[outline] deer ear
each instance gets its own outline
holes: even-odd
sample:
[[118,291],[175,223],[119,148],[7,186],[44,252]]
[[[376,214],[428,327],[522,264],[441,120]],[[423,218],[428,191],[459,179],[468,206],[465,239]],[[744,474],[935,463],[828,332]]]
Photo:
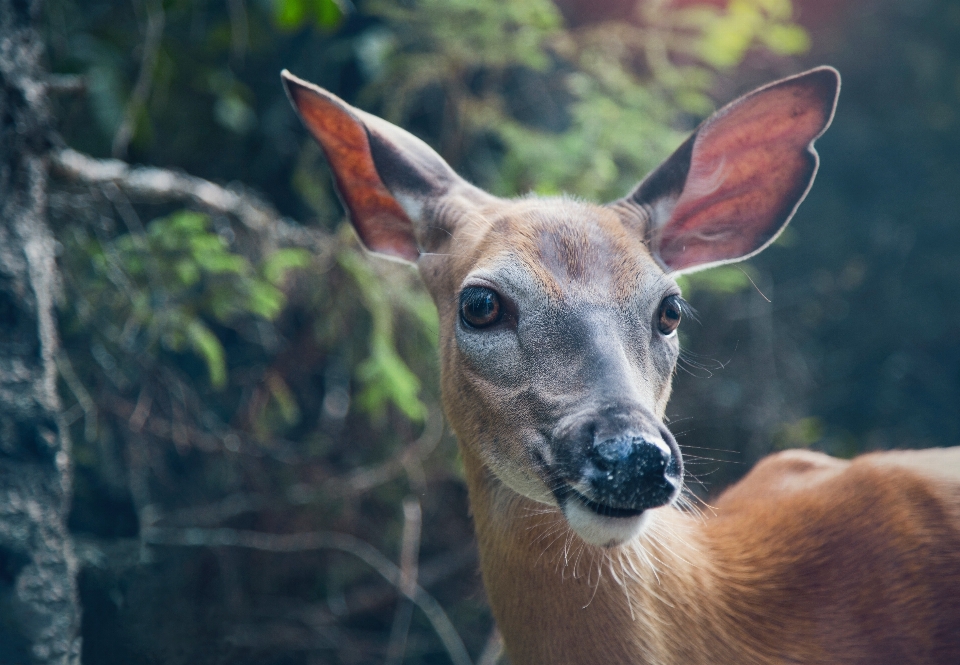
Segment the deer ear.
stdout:
[[475,189],[457,176],[441,157],[421,140],[397,126],[351,106],[326,90],[296,77],[284,70],[281,75],[289,98],[309,131],[320,144],[333,172],[338,193],[362,242],[372,251],[413,262],[431,245],[430,210],[457,185],[459,189]]
[[665,267],[678,272],[690,272],[723,263],[741,260],[758,252],[771,243],[784,228],[812,185],[820,161],[812,143],[827,129],[833,117],[840,84],[839,72],[829,67],[821,67],[770,84],[741,97],[712,115],[662,164],[616,205],[627,209],[641,207],[651,215],[647,232],[653,254]]

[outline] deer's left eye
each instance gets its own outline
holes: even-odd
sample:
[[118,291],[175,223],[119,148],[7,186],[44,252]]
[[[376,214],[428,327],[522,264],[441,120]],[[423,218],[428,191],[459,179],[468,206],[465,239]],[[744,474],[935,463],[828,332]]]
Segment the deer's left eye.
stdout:
[[485,328],[498,322],[502,317],[503,310],[498,294],[490,288],[474,286],[463,289],[460,295],[460,316],[463,323],[472,328]]
[[678,296],[672,295],[665,298],[661,303],[659,308],[657,324],[658,330],[664,335],[670,335],[676,330],[680,322],[682,309],[681,301]]

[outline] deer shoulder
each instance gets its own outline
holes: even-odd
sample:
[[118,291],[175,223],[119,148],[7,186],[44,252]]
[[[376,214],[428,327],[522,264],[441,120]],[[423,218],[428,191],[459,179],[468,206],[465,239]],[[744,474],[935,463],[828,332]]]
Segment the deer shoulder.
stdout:
[[[870,453],[847,462],[809,451],[784,451],[761,460],[742,481],[725,492],[715,503],[716,517],[705,520],[705,550],[717,564],[725,604],[740,620],[747,616],[751,634],[776,636],[780,644],[768,644],[759,650],[772,654],[759,662],[836,663],[951,663],[960,652],[960,447],[940,449]],[[790,639],[782,642],[786,625]],[[783,645],[794,645],[784,654]]]

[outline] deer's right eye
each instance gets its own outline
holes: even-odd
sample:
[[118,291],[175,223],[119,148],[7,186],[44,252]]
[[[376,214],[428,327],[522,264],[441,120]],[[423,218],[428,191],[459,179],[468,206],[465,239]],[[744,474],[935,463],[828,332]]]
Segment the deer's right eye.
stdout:
[[657,326],[662,335],[669,336],[677,329],[681,319],[682,307],[682,299],[675,295],[672,295],[665,298],[661,303],[659,308]]
[[482,328],[490,326],[498,322],[502,317],[503,309],[501,305],[499,296],[490,288],[475,286],[464,288],[460,295],[460,316],[463,323],[469,327],[476,328]]

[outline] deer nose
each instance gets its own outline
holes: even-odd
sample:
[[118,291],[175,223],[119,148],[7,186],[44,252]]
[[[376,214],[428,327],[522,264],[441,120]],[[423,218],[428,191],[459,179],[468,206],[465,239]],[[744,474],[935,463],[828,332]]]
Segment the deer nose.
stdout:
[[680,464],[668,445],[661,441],[652,441],[640,436],[621,436],[600,441],[591,446],[585,457],[581,481],[590,491],[590,500],[618,509],[643,510],[664,505],[672,499],[680,482]]

